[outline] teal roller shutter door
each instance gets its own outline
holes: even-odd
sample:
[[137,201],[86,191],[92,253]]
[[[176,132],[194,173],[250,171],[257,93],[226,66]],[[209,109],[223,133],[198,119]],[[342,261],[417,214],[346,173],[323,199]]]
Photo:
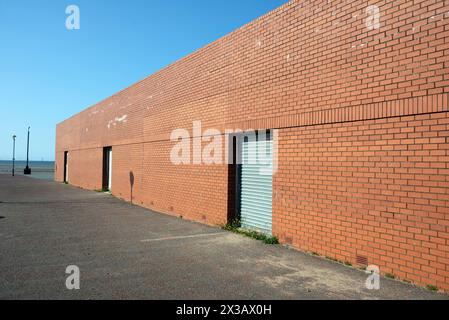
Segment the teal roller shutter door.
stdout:
[[[242,228],[257,230],[267,234],[272,234],[272,183],[273,179],[272,175],[273,163],[273,145],[271,140],[265,141],[245,141],[242,148],[243,162],[241,168],[241,205],[240,210],[241,222]],[[259,154],[263,154],[262,158]]]

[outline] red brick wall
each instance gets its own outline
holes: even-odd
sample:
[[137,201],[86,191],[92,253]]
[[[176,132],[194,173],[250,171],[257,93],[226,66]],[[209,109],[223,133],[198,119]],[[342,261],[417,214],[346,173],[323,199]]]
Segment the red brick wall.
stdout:
[[[93,190],[102,190],[102,163],[103,159],[102,154],[102,149],[91,149],[85,150],[81,149],[79,150],[73,150],[69,151],[68,162],[68,182],[73,185],[82,187]],[[62,159],[61,170],[63,175],[63,154]]]
[[[101,188],[102,150],[103,146],[113,146],[113,194],[128,200],[131,198],[130,172],[134,174],[133,202],[163,212],[211,224],[226,223],[228,194],[228,168],[224,165],[174,166],[170,161],[170,133],[177,128],[191,129],[193,121],[201,120],[204,128],[279,129],[279,170],[274,178],[273,229],[284,243],[291,243],[297,248],[353,263],[357,255],[368,258],[369,263],[379,265],[381,270],[422,285],[432,284],[449,291],[448,159],[449,63],[449,0],[318,1],[292,1],[58,125],[56,149],[56,181],[63,181],[63,151],[70,150],[70,183],[90,189]],[[381,16],[380,29],[368,31],[365,22],[367,5],[379,5]]]
[[448,251],[449,195],[449,113],[435,113],[424,115],[388,118],[376,120],[340,123],[287,129],[281,131],[279,141],[280,167],[274,181],[274,231],[283,241],[301,249],[355,264],[357,255],[368,258],[369,263],[378,265],[382,271],[417,283],[437,285],[447,289],[449,257]]

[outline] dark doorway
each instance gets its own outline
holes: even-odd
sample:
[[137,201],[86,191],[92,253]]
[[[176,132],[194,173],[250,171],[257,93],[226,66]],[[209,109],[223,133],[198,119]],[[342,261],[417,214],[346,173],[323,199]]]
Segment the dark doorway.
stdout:
[[228,223],[232,223],[239,219],[240,205],[240,177],[241,163],[238,159],[238,138],[234,135],[229,136],[228,159],[228,210],[227,219]]
[[[252,164],[244,157],[245,145],[247,150],[249,144],[257,145],[261,144],[262,150],[266,150],[266,146],[262,148],[264,142],[273,140],[271,130],[263,130],[261,131],[247,132],[238,134],[230,135],[228,141],[229,141],[228,152],[228,204],[227,217],[228,223],[240,223],[242,219],[242,210],[243,190],[248,191],[244,194],[251,196],[249,200],[252,204],[258,195],[250,194],[253,190],[257,192],[257,188],[261,188],[261,196],[266,188],[264,185],[260,186],[263,176],[248,177],[248,173],[252,173],[260,165],[260,161],[258,161],[259,153],[259,147],[255,148],[256,154],[256,163]],[[272,193],[261,198],[267,201],[272,200]],[[244,189],[245,185],[243,179],[243,172],[246,167],[246,188]],[[268,177],[270,175],[263,175]],[[270,187],[272,188],[272,182]]]
[[111,191],[112,185],[112,147],[105,147],[103,150],[103,177],[102,186],[104,191]]
[[65,151],[64,154],[64,172],[63,181],[64,183],[68,183],[68,151]]

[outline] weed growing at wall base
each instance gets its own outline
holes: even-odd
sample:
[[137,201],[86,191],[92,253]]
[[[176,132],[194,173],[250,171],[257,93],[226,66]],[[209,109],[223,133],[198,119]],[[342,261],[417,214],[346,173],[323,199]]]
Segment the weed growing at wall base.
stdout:
[[234,220],[222,227],[224,230],[232,232],[246,236],[263,242],[266,244],[274,245],[279,244],[279,241],[277,237],[264,234],[260,232],[252,230],[249,230],[241,228],[241,224],[238,220]]

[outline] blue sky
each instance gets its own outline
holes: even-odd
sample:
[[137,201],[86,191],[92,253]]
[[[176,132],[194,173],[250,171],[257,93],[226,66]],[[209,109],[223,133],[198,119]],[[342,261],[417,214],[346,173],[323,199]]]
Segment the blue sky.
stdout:
[[[16,158],[20,160],[26,158],[26,128],[31,125],[31,142],[30,159],[35,160],[54,160],[55,127],[57,123],[113,94],[228,33],[261,15],[287,2],[287,0],[124,0],[73,0],[69,2],[61,0],[0,0],[0,160],[11,160],[13,133],[17,135]],[[78,5],[81,15],[81,30],[68,31],[65,26],[66,17],[65,8],[72,4]]]

